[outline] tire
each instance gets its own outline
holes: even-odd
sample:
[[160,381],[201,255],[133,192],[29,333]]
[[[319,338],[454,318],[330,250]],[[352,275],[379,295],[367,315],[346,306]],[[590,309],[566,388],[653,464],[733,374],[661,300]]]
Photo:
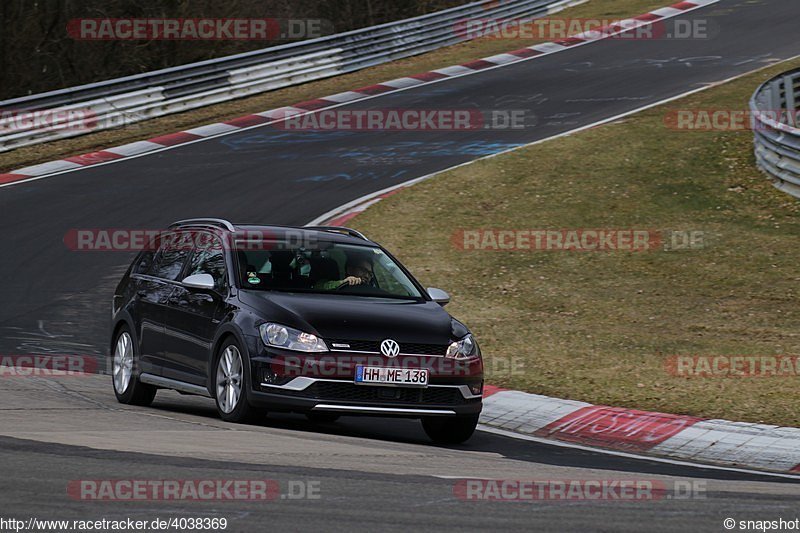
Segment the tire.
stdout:
[[127,326],[123,326],[117,333],[114,345],[114,353],[112,357],[112,382],[117,400],[123,404],[142,406],[149,406],[155,398],[157,388],[140,382],[137,372],[138,349]]
[[333,413],[313,412],[309,412],[305,414],[305,415],[309,421],[316,423],[332,423],[336,421],[340,418],[340,415]]
[[465,442],[473,435],[478,423],[479,415],[470,415],[451,418],[438,417],[422,418],[422,424],[423,428],[427,435],[437,444],[459,444]]
[[213,391],[218,413],[222,420],[237,423],[246,423],[255,419],[257,412],[250,404],[247,395],[247,384],[250,378],[249,366],[246,362],[246,358],[235,339],[231,337],[222,344],[216,357],[213,371],[214,381]]

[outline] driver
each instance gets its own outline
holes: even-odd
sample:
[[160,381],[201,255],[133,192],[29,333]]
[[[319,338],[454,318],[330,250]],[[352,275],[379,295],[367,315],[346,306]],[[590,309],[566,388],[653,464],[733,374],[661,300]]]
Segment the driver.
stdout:
[[314,288],[328,290],[338,289],[345,286],[362,285],[367,285],[371,284],[374,278],[373,268],[371,260],[366,257],[360,256],[353,259],[348,259],[345,270],[346,276],[343,280],[320,281],[315,284]]

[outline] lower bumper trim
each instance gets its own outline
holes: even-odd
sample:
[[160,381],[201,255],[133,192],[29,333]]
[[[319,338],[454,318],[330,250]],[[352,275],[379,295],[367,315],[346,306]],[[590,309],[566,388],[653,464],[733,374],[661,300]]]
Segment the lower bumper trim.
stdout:
[[456,415],[456,412],[452,410],[436,409],[395,408],[361,406],[326,404],[316,404],[311,411],[327,411],[350,412],[381,414],[406,415]]

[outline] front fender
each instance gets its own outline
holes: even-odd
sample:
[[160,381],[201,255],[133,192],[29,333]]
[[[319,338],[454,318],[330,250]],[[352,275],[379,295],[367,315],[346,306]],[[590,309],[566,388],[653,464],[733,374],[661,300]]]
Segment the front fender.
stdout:
[[[213,398],[213,382],[215,370],[215,360],[223,342],[227,338],[231,336],[235,337],[237,343],[242,350],[242,355],[244,359],[243,364],[249,368],[250,362],[250,354],[254,352],[257,348],[252,340],[254,337],[244,334],[243,330],[238,321],[251,322],[252,318],[250,320],[238,314],[234,314],[231,320],[225,322],[219,327],[212,343],[212,348],[208,356],[208,368],[209,370],[206,383],[206,387]],[[251,386],[249,380],[245,380],[248,382],[247,386],[249,391]]]

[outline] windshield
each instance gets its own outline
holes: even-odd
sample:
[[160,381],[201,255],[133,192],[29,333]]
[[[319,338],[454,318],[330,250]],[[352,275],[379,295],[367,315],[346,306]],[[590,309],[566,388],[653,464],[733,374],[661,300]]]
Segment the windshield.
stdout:
[[397,264],[379,248],[327,242],[316,242],[312,248],[293,246],[285,242],[274,242],[251,251],[245,242],[237,245],[237,253],[240,283],[243,289],[344,294],[366,296],[421,299],[422,295],[415,285]]

